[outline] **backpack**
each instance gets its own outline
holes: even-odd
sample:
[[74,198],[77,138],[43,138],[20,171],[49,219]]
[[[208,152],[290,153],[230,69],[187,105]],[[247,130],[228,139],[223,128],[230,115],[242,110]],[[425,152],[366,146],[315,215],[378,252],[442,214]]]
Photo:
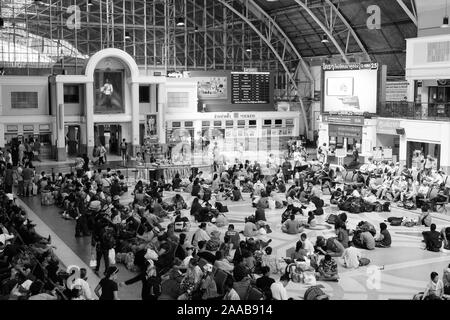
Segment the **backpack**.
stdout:
[[374,207],[371,203],[367,202],[364,203],[364,208],[365,212],[372,212],[374,208]]
[[120,146],[122,151],[126,151],[127,149],[127,143],[122,142]]
[[382,212],[383,210],[383,205],[379,202],[378,201],[374,203],[374,211],[377,212]]
[[406,209],[411,210],[415,210],[417,208],[415,203],[411,200],[407,200],[406,202],[405,200],[403,207]]
[[390,217],[389,219],[388,217],[388,222],[390,222],[390,225],[393,226],[401,226],[403,219],[404,218],[396,217]]
[[357,214],[363,212],[364,210],[360,203],[358,202],[360,201],[352,201],[351,204],[350,209],[350,213],[354,213]]
[[335,224],[338,219],[338,216],[334,214],[330,214],[327,219],[326,222],[327,223],[333,225]]

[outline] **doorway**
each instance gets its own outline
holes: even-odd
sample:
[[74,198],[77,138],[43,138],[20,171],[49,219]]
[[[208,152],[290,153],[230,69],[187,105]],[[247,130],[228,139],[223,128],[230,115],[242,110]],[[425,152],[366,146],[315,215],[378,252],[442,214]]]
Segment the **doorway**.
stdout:
[[75,157],[79,155],[80,151],[80,126],[78,125],[66,125],[65,128],[66,146],[66,150],[69,157]]
[[115,155],[120,155],[120,142],[122,138],[122,129],[121,125],[98,124],[94,126],[94,130],[95,142],[96,145],[102,144],[106,149],[108,154]]

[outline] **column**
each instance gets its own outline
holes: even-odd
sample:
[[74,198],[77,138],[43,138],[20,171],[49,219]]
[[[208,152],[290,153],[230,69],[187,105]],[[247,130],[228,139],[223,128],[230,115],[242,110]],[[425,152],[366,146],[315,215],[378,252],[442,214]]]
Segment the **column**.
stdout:
[[2,150],[5,146],[5,125],[2,123],[0,123],[0,148],[2,148]]
[[132,149],[131,153],[134,157],[135,153],[135,152],[142,142],[139,141],[139,114],[140,116],[139,109],[139,83],[133,82],[131,85],[131,97],[132,119],[132,128],[131,133],[132,139],[131,143],[133,148]]
[[399,138],[399,158],[398,162],[399,161],[401,165],[406,165],[407,163],[407,142],[406,135],[400,135]]
[[65,141],[64,116],[64,84],[59,82],[56,85],[56,116],[56,147],[57,149],[56,156],[57,161],[63,161],[67,160],[66,145]]
[[[442,138],[441,141],[440,163],[440,168],[444,170],[447,174],[450,174],[450,141],[447,140],[449,139]],[[446,123],[441,126],[442,130],[441,133],[442,137],[449,137],[450,133],[450,124]]]
[[85,149],[89,157],[92,157],[93,149],[95,145],[94,128],[93,114],[94,114],[94,82],[88,82],[85,86],[85,125],[86,123],[85,132],[86,140],[86,145]]
[[165,116],[167,100],[166,84],[158,84],[158,114],[157,119],[158,125],[159,143],[164,144],[166,143]]

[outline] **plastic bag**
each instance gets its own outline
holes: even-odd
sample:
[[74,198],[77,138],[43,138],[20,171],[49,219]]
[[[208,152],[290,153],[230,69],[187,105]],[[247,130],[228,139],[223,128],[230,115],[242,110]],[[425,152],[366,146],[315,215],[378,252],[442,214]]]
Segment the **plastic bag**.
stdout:
[[305,285],[309,285],[313,286],[316,285],[316,280],[315,273],[313,272],[303,272],[303,280]]
[[108,256],[109,262],[111,265],[115,265],[116,264],[115,253],[115,249],[113,248],[108,251]]
[[89,265],[91,268],[95,268],[97,266],[96,255],[96,251],[94,247],[92,247],[91,250],[91,256]]

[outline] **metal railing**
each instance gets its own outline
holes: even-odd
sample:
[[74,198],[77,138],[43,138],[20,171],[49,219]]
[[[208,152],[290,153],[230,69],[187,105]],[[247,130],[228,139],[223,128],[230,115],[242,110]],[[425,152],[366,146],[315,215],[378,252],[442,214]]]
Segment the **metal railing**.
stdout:
[[402,118],[420,120],[450,121],[450,103],[421,103],[409,102],[405,101],[397,102],[388,101],[379,104],[377,114],[381,117],[398,118]]

